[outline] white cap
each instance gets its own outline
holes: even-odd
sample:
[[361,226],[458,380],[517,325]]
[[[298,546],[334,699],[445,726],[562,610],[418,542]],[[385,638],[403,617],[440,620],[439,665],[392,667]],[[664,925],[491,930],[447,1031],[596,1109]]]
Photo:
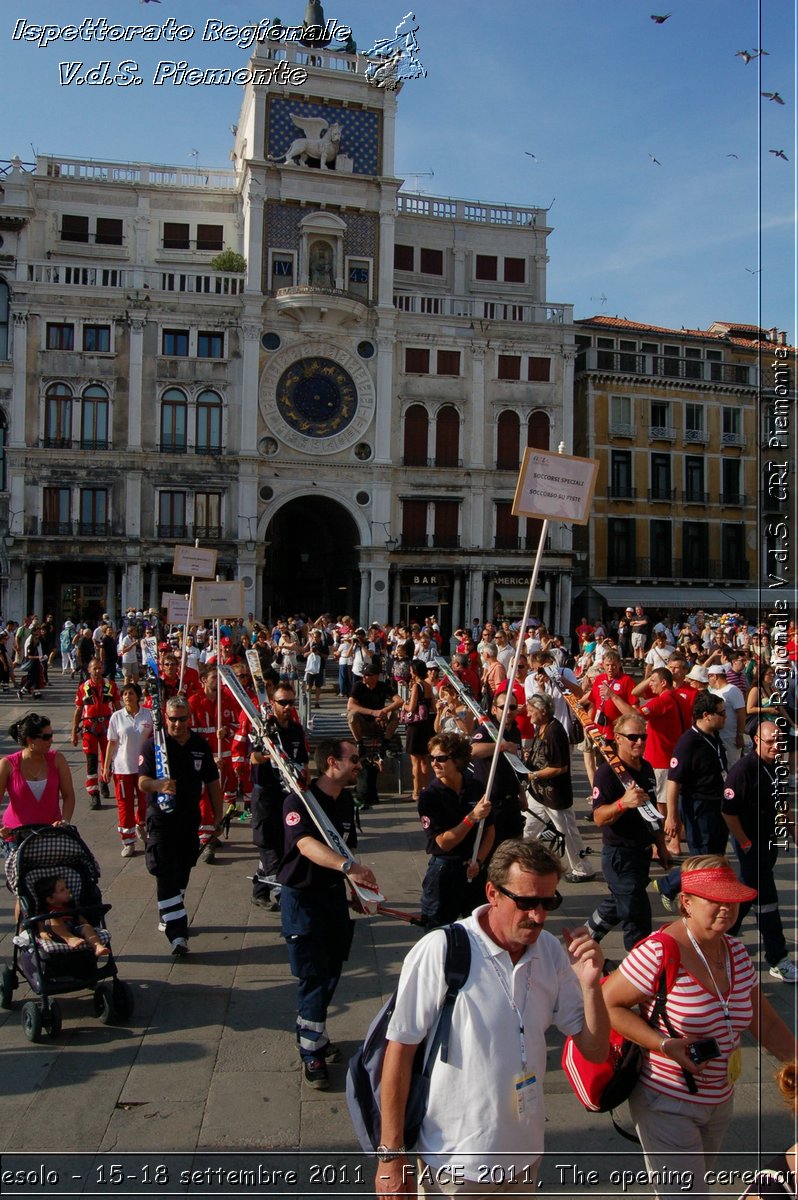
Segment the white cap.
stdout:
[[715,663],[706,668],[708,674],[721,674],[726,675],[727,669],[723,664]]

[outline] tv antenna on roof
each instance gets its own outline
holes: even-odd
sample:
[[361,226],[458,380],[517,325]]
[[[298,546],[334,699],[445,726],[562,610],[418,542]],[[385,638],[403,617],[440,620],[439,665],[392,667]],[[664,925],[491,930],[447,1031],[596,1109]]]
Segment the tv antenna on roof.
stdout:
[[199,150],[193,147],[190,152],[190,157],[192,157],[194,161],[194,167],[196,171],[198,167]]

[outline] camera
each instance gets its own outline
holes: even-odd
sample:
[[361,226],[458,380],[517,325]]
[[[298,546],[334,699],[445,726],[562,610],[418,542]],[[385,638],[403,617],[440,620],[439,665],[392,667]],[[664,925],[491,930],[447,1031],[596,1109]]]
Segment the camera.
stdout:
[[688,1045],[687,1049],[688,1055],[693,1063],[697,1065],[721,1056],[721,1052],[716,1038],[706,1038],[694,1042]]

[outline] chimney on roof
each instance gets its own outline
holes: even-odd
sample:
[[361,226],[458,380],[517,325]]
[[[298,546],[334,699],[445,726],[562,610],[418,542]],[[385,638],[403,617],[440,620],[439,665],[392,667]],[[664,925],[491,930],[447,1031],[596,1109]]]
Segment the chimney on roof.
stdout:
[[778,331],[777,327],[768,328],[766,336],[768,341],[777,342],[777,337]]
[[778,335],[778,341],[780,345],[787,346],[787,336],[786,331],[780,331]]

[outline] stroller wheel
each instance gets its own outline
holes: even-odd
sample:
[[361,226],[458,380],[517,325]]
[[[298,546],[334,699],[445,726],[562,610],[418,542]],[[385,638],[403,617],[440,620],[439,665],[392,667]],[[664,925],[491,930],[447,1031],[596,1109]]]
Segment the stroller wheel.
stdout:
[[112,985],[112,1002],[115,1018],[121,1021],[128,1021],[133,1014],[135,1003],[133,988],[125,981],[115,978]]
[[45,1026],[51,1038],[56,1038],[61,1034],[62,1028],[62,1015],[61,1008],[57,1001],[53,1000],[49,1007],[49,1016],[45,1022]]
[[23,1006],[21,1015],[23,1031],[30,1042],[35,1043],[41,1041],[43,1025],[42,1013],[38,1004],[34,1001],[27,1001]]
[[5,967],[2,972],[2,980],[0,983],[0,1006],[4,1009],[11,1009],[13,1002],[13,995],[17,982],[15,973],[10,968]]
[[103,1024],[109,1024],[113,1021],[116,1014],[115,1006],[113,1000],[113,993],[111,984],[108,982],[103,982],[96,987],[94,994],[94,1002],[95,1014]]

